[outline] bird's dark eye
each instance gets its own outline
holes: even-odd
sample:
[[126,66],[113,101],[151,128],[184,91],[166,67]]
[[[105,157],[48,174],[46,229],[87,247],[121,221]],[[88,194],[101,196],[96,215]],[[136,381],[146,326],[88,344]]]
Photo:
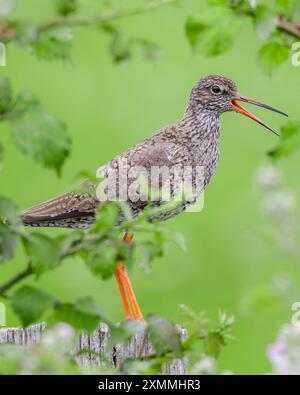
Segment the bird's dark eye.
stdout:
[[220,94],[222,91],[220,87],[221,86],[215,85],[214,84],[211,88],[212,93],[216,94]]

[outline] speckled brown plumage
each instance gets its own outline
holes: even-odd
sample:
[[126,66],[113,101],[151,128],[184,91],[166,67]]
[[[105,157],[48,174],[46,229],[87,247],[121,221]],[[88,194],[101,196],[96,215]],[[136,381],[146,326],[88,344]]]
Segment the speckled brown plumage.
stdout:
[[[97,170],[98,175],[105,178],[109,177],[110,173],[120,167],[128,173],[133,166],[142,166],[148,171],[154,166],[204,166],[204,177],[203,188],[207,186],[216,168],[219,157],[220,122],[219,118],[222,112],[231,111],[232,107],[229,100],[237,94],[235,83],[225,77],[217,76],[209,76],[202,79],[193,87],[187,108],[181,120],[177,123],[163,128],[151,137],[133,147],[115,158]],[[101,203],[95,194],[79,194],[75,192],[70,192],[26,210],[22,214],[23,221],[26,225],[35,226],[76,227],[88,227],[94,220],[95,210]],[[196,196],[188,201],[183,202],[174,209],[161,215],[161,219],[166,219],[184,210],[186,206],[194,201]],[[135,215],[146,206],[147,202],[136,201],[138,202],[127,201]],[[222,95],[213,91],[216,86],[220,88]],[[200,189],[197,194],[201,193]]]

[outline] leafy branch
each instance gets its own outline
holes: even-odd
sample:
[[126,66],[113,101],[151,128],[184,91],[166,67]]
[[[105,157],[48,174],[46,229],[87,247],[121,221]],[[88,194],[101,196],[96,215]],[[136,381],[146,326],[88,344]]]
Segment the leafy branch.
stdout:
[[241,30],[245,23],[249,22],[253,25],[254,31],[257,36],[263,43],[258,53],[258,60],[264,73],[269,75],[281,64],[287,61],[291,53],[290,49],[292,45],[300,36],[300,27],[299,23],[300,7],[298,0],[273,0],[268,3],[244,0],[231,1],[223,0],[208,0],[209,7],[202,10],[197,14],[192,15],[187,19],[185,27],[187,37],[195,51],[203,54],[207,56],[216,56],[224,53],[229,50],[237,39]]
[[[146,39],[127,37],[118,27],[112,24],[113,21],[153,11],[164,6],[175,4],[178,0],[162,0],[146,3],[139,7],[122,10],[109,10],[98,15],[86,16],[75,15],[79,12],[80,1],[74,0],[55,0],[56,17],[46,22],[34,24],[26,20],[16,19],[11,19],[9,14],[4,18],[0,18],[0,41],[7,43],[14,41],[19,45],[26,48],[39,59],[48,60],[70,60],[70,52],[73,39],[73,28],[77,26],[93,26],[111,37],[111,42],[109,50],[111,56],[116,63],[127,61],[131,58],[133,49],[137,47],[148,60],[156,57],[158,52],[158,45]],[[55,170],[60,175],[62,167],[70,153],[71,145],[71,140],[67,132],[67,125],[43,108],[39,100],[29,92],[21,92],[14,98],[9,80],[0,75],[0,122],[8,121],[12,127],[12,138],[16,146],[22,151],[32,156],[34,160],[44,166]],[[1,144],[0,149],[0,159],[1,163],[4,156],[4,150]],[[13,12],[13,1],[8,11]]]
[[89,17],[80,17],[56,18],[51,21],[37,25],[37,31],[43,31],[54,28],[61,25],[66,26],[91,26],[113,21],[120,19],[129,17],[139,15],[153,11],[160,8],[164,6],[178,3],[178,0],[161,0],[159,1],[145,4],[142,6],[127,10],[119,11],[112,11],[95,16]]
[[47,111],[41,104],[38,99],[29,92],[25,91],[20,93],[14,98],[10,82],[5,76],[0,76],[0,121],[8,121],[11,125],[11,132],[12,138],[16,146],[23,152],[29,154],[39,163],[45,166],[53,169],[59,174],[64,163],[70,152],[71,146],[71,140],[67,132],[67,128],[64,122],[58,119]]
[[[62,264],[65,258],[76,255],[85,261],[87,269],[95,276],[105,279],[111,278],[114,274],[117,262],[121,261],[130,268],[136,262],[140,262],[143,268],[147,268],[153,259],[162,255],[166,244],[174,242],[181,246],[182,240],[156,220],[149,224],[146,218],[156,216],[161,210],[150,208],[145,210],[142,215],[134,218],[130,217],[127,207],[117,203],[107,203],[99,208],[94,225],[87,231],[78,230],[68,234],[62,234],[55,238],[50,238],[43,234],[35,232],[29,234],[23,230],[16,208],[6,198],[0,198],[0,233],[2,237],[0,241],[0,262],[11,258],[20,239],[29,263],[25,269],[0,285],[0,295],[12,301],[23,297],[19,287],[15,294],[10,294],[10,290],[26,278],[33,275],[39,277],[49,271],[54,270]],[[23,319],[24,326],[30,324],[41,317],[34,312],[36,308],[35,302],[37,290],[33,288],[32,293],[32,303],[26,307],[26,315],[31,312],[32,321]],[[137,235],[137,239],[129,243],[122,240],[122,235],[127,232]],[[22,320],[24,311],[20,308],[17,313]],[[119,225],[120,216],[126,219]],[[31,291],[25,286],[28,297]],[[165,208],[167,210],[169,206],[167,204]],[[44,308],[41,313],[45,312]]]
[[[34,25],[31,26],[37,33],[42,32],[63,26],[69,26],[73,27],[78,26],[98,26],[103,23],[111,22],[120,19],[147,13],[168,5],[178,3],[178,0],[159,0],[161,1],[147,3],[142,6],[134,8],[128,10],[103,12],[103,14],[92,16],[71,17],[67,15],[63,17],[64,11],[57,6],[57,11],[61,13],[62,15],[46,22]],[[0,40],[8,42],[18,38],[18,31],[11,25],[9,21],[3,21],[0,25]],[[70,13],[76,12],[77,6],[72,9]]]

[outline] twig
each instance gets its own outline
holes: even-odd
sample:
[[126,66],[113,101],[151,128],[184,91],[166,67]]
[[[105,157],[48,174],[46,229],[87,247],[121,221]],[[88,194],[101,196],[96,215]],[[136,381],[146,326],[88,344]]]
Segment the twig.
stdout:
[[7,121],[14,120],[18,118],[18,114],[1,114],[0,117],[0,121]]
[[6,296],[5,292],[17,283],[27,277],[34,273],[33,272],[32,268],[29,265],[26,269],[20,272],[13,277],[5,283],[4,284],[0,286],[0,295],[5,297]]
[[278,28],[281,30],[294,36],[298,38],[300,38],[300,28],[299,24],[290,22],[285,19],[285,17],[281,16],[279,17]]
[[[7,291],[13,286],[25,278],[33,274],[34,274],[34,270],[29,263],[28,266],[22,271],[17,274],[12,278],[0,286],[0,296],[3,297],[7,298],[6,290]],[[86,241],[91,240],[89,239],[94,240],[101,241],[102,236],[96,235],[95,236],[95,237],[88,235],[79,240],[76,244],[71,247],[66,251],[60,254],[60,259],[63,259],[74,254],[79,251],[83,248]]]
[[96,16],[62,18],[56,18],[51,21],[38,25],[37,28],[38,31],[42,31],[50,29],[61,25],[68,26],[84,26],[107,22],[113,20],[124,18],[149,12],[157,9],[163,6],[172,4],[177,2],[179,0],[162,0],[155,3],[151,3],[141,7],[134,8],[130,10],[110,12],[106,13]]
[[[153,11],[163,6],[177,3],[179,0],[161,0],[161,1],[148,4],[143,7],[139,7],[123,11],[113,11],[94,16],[68,17],[58,17],[46,22],[36,25],[35,27],[38,32],[46,31],[61,26],[91,26],[119,19],[137,15]],[[284,16],[279,16],[277,28],[295,37],[300,38],[300,25],[297,23],[287,21]],[[17,35],[16,31],[10,26],[8,21],[2,21],[0,24],[0,40],[3,40],[7,42],[15,39]],[[242,13],[239,15],[248,15],[253,17],[253,13]]]
[[[51,20],[35,26],[36,30],[39,32],[50,30],[57,27],[62,26],[91,26],[119,19],[137,15],[153,11],[164,6],[177,3],[179,0],[160,0],[160,1],[147,4],[145,6],[141,7],[134,8],[130,10],[117,11],[113,11],[105,13],[95,16],[63,17],[58,17]],[[10,41],[16,38],[16,33],[10,26],[9,28],[9,23],[2,23],[2,26],[0,26],[0,40]]]

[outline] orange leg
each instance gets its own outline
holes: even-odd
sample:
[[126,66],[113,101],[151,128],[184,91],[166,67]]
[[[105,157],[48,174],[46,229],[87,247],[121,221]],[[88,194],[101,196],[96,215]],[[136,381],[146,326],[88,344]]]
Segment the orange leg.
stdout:
[[126,292],[123,281],[122,273],[122,269],[121,269],[123,265],[120,263],[118,263],[116,268],[115,275],[121,297],[123,304],[125,312],[125,316],[126,320],[128,320],[133,319],[133,318],[127,298],[126,293]]
[[[130,280],[128,276],[126,268],[123,264],[119,262],[116,269],[115,275],[125,310],[125,314],[126,320],[131,319],[139,320],[143,320],[143,316],[139,307],[133,290],[131,284]],[[123,238],[124,240],[128,241],[132,240],[133,236],[131,235],[125,234]],[[132,316],[131,309],[134,312]],[[130,310],[130,305],[132,306]],[[129,298],[129,303],[128,301]]]
[[133,316],[135,320],[143,320],[143,316],[136,299],[132,286],[125,266],[121,264],[118,265],[121,265],[122,277],[124,281],[124,286],[130,302],[133,312]]

